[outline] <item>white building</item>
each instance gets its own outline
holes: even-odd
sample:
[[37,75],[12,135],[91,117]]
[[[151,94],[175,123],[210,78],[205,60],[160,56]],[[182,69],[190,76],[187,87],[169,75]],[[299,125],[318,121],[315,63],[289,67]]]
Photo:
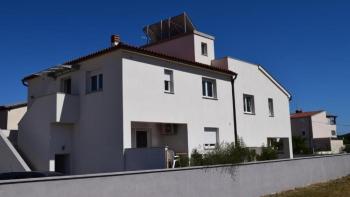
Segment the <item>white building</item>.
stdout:
[[30,75],[22,80],[28,87],[28,111],[20,123],[19,147],[34,170],[54,170],[66,173],[76,174],[166,167],[172,149],[177,155],[189,155],[194,148],[211,149],[221,142],[233,142],[238,136],[243,139],[248,147],[257,148],[272,142],[280,142],[281,155],[292,157],[290,140],[291,136],[289,117],[289,93],[260,66],[247,63],[229,58],[215,60],[214,37],[196,31],[186,13],[143,28],[150,42],[142,47],[133,47],[120,42],[118,36],[112,36],[112,47],[67,62],[61,65]]
[[337,116],[331,115],[324,111],[319,111],[303,112],[299,110],[295,113],[291,115],[292,137],[300,137],[304,139],[306,147],[310,150],[311,153],[341,153],[343,146],[343,140],[338,140],[337,135],[336,120]]

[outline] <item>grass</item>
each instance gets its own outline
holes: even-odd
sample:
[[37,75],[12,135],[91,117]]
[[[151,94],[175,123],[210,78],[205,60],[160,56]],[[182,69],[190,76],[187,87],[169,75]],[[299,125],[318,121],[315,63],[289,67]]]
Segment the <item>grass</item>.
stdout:
[[327,197],[331,196],[338,197],[349,197],[350,195],[350,176],[349,176],[342,178],[324,183],[314,184],[304,188],[298,188],[294,190],[287,191],[280,193],[272,195],[268,195],[267,197]]

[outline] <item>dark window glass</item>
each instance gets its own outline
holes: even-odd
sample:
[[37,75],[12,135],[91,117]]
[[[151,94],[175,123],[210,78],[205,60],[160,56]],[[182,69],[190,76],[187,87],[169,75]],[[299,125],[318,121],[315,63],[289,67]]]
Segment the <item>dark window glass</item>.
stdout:
[[103,74],[99,74],[99,78],[98,81],[99,79],[98,84],[98,88],[99,90],[103,90]]
[[92,76],[91,79],[91,92],[93,92],[97,91],[97,76]]
[[208,55],[207,50],[207,44],[202,42],[201,45],[201,51],[202,55],[207,56]]
[[136,134],[136,148],[146,148],[147,146],[147,131],[137,131]]
[[63,92],[67,94],[71,94],[71,79],[70,78],[68,79],[64,79],[63,82]]
[[208,90],[207,95],[209,97],[213,97],[213,83],[212,83],[208,81],[206,82],[207,84],[207,92]]

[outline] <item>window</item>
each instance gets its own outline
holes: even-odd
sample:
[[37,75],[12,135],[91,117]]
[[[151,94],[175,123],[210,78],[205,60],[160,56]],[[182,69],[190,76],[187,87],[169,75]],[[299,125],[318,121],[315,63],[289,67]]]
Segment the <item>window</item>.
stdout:
[[207,47],[207,43],[202,42],[201,45],[201,54],[204,56],[208,56]]
[[213,79],[203,78],[202,81],[202,94],[204,98],[217,98],[216,85],[216,81]]
[[334,116],[327,116],[328,120],[329,120],[329,124],[332,125],[336,125],[336,117]]
[[167,93],[174,93],[174,87],[173,76],[173,72],[174,71],[165,69],[164,72],[164,91]]
[[274,99],[270,98],[268,100],[269,116],[272,117],[274,116],[274,111],[273,100]]
[[71,94],[71,83],[72,85],[71,80],[71,78],[64,78],[66,79],[62,79],[61,84],[61,92],[65,93],[66,94]]
[[204,129],[204,138],[205,142],[204,145],[204,149],[209,150],[207,149],[212,149],[216,148],[219,142],[219,132],[218,128],[206,127]]
[[331,131],[332,136],[335,136],[336,135],[336,131],[334,130]]
[[87,88],[88,86],[87,92],[89,93],[93,92],[102,91],[103,89],[103,74],[95,72],[88,72],[87,75]]
[[251,114],[255,114],[254,98],[254,96],[245,94],[243,96],[244,109],[244,113]]

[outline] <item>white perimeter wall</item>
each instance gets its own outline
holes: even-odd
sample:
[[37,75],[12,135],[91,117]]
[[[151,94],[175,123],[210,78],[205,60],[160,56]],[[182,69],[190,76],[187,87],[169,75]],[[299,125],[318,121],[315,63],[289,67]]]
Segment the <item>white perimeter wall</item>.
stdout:
[[[138,54],[125,52],[123,56],[123,104],[124,148],[131,148],[131,121],[172,123],[187,124],[188,132],[188,144],[190,153],[193,148],[201,146],[205,143],[204,134],[204,127],[215,127],[219,128],[219,141],[234,142],[233,109],[230,76],[212,72],[200,68],[196,68],[154,58],[147,58]],[[202,76],[216,78],[218,99],[212,100],[202,98]],[[173,70],[174,82],[174,94],[168,94],[164,93],[164,68]]]
[[303,187],[313,184],[327,181],[345,176],[350,173],[350,154],[303,158],[260,162],[235,165],[226,165],[198,167],[163,170],[155,170],[113,173],[97,174],[77,176],[53,177],[34,179],[11,180],[7,181],[0,181],[0,195],[6,197],[58,197],[62,196],[77,197],[94,197],[98,196],[105,197],[137,197],[141,196],[164,197],[214,197],[257,197],[293,189],[299,187]]
[[[277,86],[258,69],[258,66],[245,62],[229,58],[228,63],[229,69],[239,74],[235,82],[236,105],[237,125],[239,138],[241,136],[248,147],[260,147],[264,144],[267,145],[267,137],[288,137],[291,151],[291,129],[290,120],[289,99],[286,94],[281,91]],[[255,115],[244,114],[243,94],[253,95],[255,104]],[[274,117],[269,117],[268,98],[272,98],[274,105]]]

